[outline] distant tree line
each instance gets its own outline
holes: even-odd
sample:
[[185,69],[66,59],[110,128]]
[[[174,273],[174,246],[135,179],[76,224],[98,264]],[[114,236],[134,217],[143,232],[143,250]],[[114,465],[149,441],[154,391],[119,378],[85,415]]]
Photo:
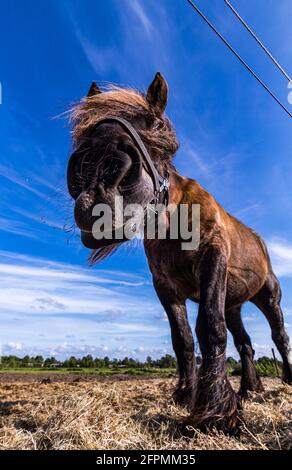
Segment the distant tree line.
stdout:
[[[11,368],[13,369],[18,368],[65,368],[69,369],[86,368],[98,369],[115,368],[142,369],[148,368],[165,369],[176,369],[177,365],[176,359],[171,355],[167,354],[158,359],[154,359],[148,356],[145,361],[141,361],[128,357],[121,359],[111,359],[106,356],[103,358],[93,358],[91,354],[80,358],[72,356],[63,361],[58,360],[54,357],[44,358],[42,355],[32,356],[27,355],[21,358],[13,355],[5,356],[1,357],[0,369]],[[277,372],[273,359],[263,356],[255,361],[257,371],[262,376],[276,376]],[[241,375],[241,363],[232,357],[227,357],[227,364],[229,375]],[[277,360],[278,371],[281,372],[282,363]],[[202,359],[197,356],[197,364],[200,365]]]
[[79,358],[72,356],[63,361],[58,360],[54,357],[45,358],[42,356],[31,356],[27,355],[22,358],[12,355],[1,357],[1,361],[0,368],[29,368],[33,367],[40,368],[42,367],[47,368],[104,368],[123,367],[130,368],[143,368],[147,367],[160,368],[176,368],[177,365],[176,360],[173,356],[167,354],[159,359],[155,360],[148,356],[145,361],[140,361],[132,358],[126,357],[122,359],[111,359],[107,356],[103,358],[93,358],[92,355],[87,355],[81,358]]

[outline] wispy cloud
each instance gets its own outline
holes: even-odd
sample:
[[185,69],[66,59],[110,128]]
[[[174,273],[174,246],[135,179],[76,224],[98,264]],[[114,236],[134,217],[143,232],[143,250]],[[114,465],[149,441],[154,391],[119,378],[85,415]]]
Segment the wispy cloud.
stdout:
[[148,35],[152,33],[154,29],[153,25],[145,11],[140,0],[131,0],[128,4],[133,11],[137,17]]
[[[81,354],[107,355],[119,357],[129,355],[142,358],[148,355],[158,356],[172,350],[169,331],[169,326],[162,308],[155,297],[148,279],[139,274],[99,269],[91,270],[78,266],[11,252],[0,251],[0,275],[2,279],[0,289],[0,312],[2,325],[1,332],[2,350],[11,353],[23,354],[30,353],[47,355],[51,354],[63,357],[73,354]],[[253,342],[257,343],[256,351],[257,355],[270,352],[271,343],[266,343],[270,335],[268,324],[262,325],[262,315],[255,312],[255,307],[248,304],[244,311],[243,318],[251,335]],[[228,354],[235,354],[232,340],[229,336]]]
[[269,251],[272,261],[273,268],[275,272],[278,276],[287,277],[292,277],[292,245],[286,242],[280,241],[268,241],[268,247]]
[[248,204],[248,205],[242,208],[235,211],[234,214],[238,219],[245,219],[256,213],[257,213],[262,209],[262,205],[259,203],[251,203],[253,204]]
[[116,57],[119,57],[119,52],[114,45],[103,47],[100,46],[96,40],[88,35],[87,29],[83,28],[77,13],[68,3],[63,2],[62,4],[59,4],[60,11],[66,14],[66,19],[69,19],[72,26],[72,29],[81,49],[89,64],[97,75],[104,75],[110,73],[110,71],[119,69],[119,62]]
[[2,217],[0,217],[0,231],[2,231],[13,234],[17,235],[34,239],[38,239],[36,232],[30,229],[30,227],[26,224],[20,221],[14,219],[10,219]]
[[183,135],[181,147],[178,154],[177,159],[179,167],[185,172],[188,177],[192,177],[199,180],[202,184],[206,186],[209,191],[222,194],[222,188],[223,186],[226,193],[229,187],[234,184],[234,171],[237,155],[233,151],[226,153],[219,149],[212,153],[207,146],[203,145],[198,146],[198,144],[184,135]]
[[212,170],[210,166],[206,162],[204,158],[195,150],[192,147],[189,143],[186,143],[183,148],[183,150],[186,154],[188,158],[188,164],[193,163],[197,173],[202,174],[206,177],[210,177],[212,174]]
[[[88,344],[90,353],[93,331],[98,346],[104,341],[112,355],[116,346],[116,336],[127,337],[127,348],[135,350],[142,341],[145,347],[159,347],[168,331],[168,325],[156,318],[157,313],[161,308],[157,300],[152,297],[148,280],[139,275],[129,275],[122,271],[113,272],[104,270],[92,270],[64,263],[60,263],[14,253],[0,252],[0,275],[2,280],[0,288],[0,313],[2,321],[2,343],[17,342],[23,345],[30,344],[35,348],[46,348],[47,353],[65,341],[66,334],[76,336],[76,349],[80,340]],[[46,345],[42,345],[44,337],[40,340],[39,334],[45,335]],[[74,350],[74,344],[70,344],[70,351]],[[17,321],[17,335],[15,328]]]
[[18,186],[25,189],[26,190],[43,199],[47,199],[48,198],[47,194],[44,193],[35,188],[33,185],[31,185],[29,181],[25,179],[17,172],[12,168],[9,167],[2,164],[0,164],[0,176],[8,180]]
[[84,53],[88,61],[97,75],[109,73],[110,70],[117,68],[118,64],[117,57],[118,53],[114,47],[110,47],[104,48],[98,47],[92,42],[83,34],[78,27],[75,32]]
[[[166,50],[170,48],[169,25],[169,18],[164,7],[157,2],[143,2],[139,0],[129,0],[122,2],[117,2],[115,6],[115,21],[118,32],[114,37],[109,30],[107,41],[100,41],[98,35],[88,24],[84,24],[78,15],[78,7],[73,8],[70,4],[63,2],[59,8],[62,14],[66,13],[66,19],[70,21],[76,38],[82,52],[96,75],[106,79],[113,73],[118,76],[118,80],[122,82],[129,72],[129,67],[138,71],[141,79],[144,71],[149,71],[149,64],[156,71],[164,67],[169,61],[169,55]],[[151,46],[151,52],[144,47],[145,39]],[[143,60],[141,60],[141,50],[143,50]],[[150,52],[151,58],[146,55]],[[159,23],[159,28],[154,26]]]
[[40,213],[39,214],[35,212],[27,210],[23,208],[15,207],[11,207],[10,209],[16,214],[20,215],[21,216],[26,219],[30,220],[39,224],[41,224],[42,227],[47,226],[58,229],[63,231],[64,229],[64,224],[63,222],[62,224],[60,220],[54,220],[44,216]]

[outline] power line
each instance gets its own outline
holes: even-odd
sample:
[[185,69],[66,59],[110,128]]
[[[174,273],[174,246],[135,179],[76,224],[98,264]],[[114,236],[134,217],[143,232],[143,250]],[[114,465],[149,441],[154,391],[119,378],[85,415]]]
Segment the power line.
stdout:
[[187,0],[187,1],[199,15],[209,26],[213,31],[237,58],[242,64],[254,77],[261,85],[270,95],[285,112],[292,118],[292,114],[285,106],[268,87],[263,81],[251,68],[224,37],[201,11],[193,2],[192,0]]
[[287,73],[283,68],[273,56],[265,46],[254,32],[247,24],[228,0],[224,0],[224,1],[234,14],[240,21],[242,24],[248,31],[257,42],[264,51],[272,61],[286,78],[290,83],[292,80]]

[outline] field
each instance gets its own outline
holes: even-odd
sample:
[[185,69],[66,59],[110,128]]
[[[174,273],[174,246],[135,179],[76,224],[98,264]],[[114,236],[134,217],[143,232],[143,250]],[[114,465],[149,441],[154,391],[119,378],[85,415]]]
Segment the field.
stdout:
[[[36,376],[43,377],[53,377],[54,379],[65,380],[67,375],[71,377],[76,376],[75,378],[87,376],[101,377],[116,376],[168,376],[177,374],[175,368],[133,368],[126,367],[124,368],[111,368],[107,367],[103,368],[58,368],[54,369],[50,368],[39,368],[35,367],[26,368],[22,367],[16,368],[5,368],[0,368],[0,383],[8,372],[12,381],[19,380],[22,376],[27,377],[26,380],[35,380]],[[63,375],[63,378],[59,377]]]
[[[292,390],[277,379],[263,379],[267,391],[261,395],[254,395],[244,406],[242,417],[242,429],[239,438],[231,438],[214,432],[207,435],[194,431],[193,437],[184,436],[183,420],[187,415],[186,411],[174,405],[171,399],[171,395],[175,382],[174,377],[136,377],[123,374],[111,377],[106,377],[89,374],[74,374],[58,372],[49,374],[36,371],[32,373],[17,373],[1,372],[0,377],[0,449],[151,449],[155,450],[162,449],[288,449],[292,448],[291,410],[292,400]],[[238,378],[231,378],[233,386],[238,388]]]

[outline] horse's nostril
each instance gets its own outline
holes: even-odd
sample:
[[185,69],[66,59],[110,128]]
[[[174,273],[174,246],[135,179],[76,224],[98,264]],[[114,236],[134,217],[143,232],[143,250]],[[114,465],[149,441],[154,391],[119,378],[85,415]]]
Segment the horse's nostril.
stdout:
[[139,180],[142,174],[142,159],[140,153],[130,141],[120,141],[111,143],[105,146],[89,148],[86,146],[79,149],[72,154],[68,166],[68,187],[71,195],[76,200],[81,193],[88,190],[95,189],[101,182],[104,189],[108,188],[119,187],[120,190],[126,190],[135,185]]
[[131,167],[129,171],[125,175],[120,182],[120,187],[125,188],[132,186],[138,182],[142,174],[142,161],[141,156],[138,150],[132,145],[123,143],[120,143],[116,146],[119,150],[130,157],[131,161]]
[[92,226],[92,219],[91,214],[95,196],[93,192],[88,192],[82,191],[78,197],[75,203],[74,211],[74,215],[77,226],[81,229],[90,231]]

